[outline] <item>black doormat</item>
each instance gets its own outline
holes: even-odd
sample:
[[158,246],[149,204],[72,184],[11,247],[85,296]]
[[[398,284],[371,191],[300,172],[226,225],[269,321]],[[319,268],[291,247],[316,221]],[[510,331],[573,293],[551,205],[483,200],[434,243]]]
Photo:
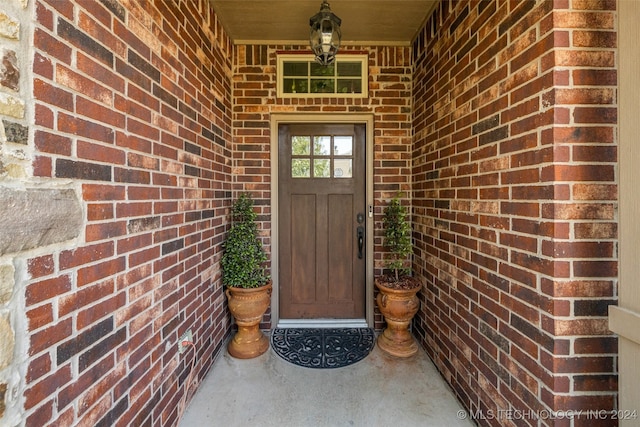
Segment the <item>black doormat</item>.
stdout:
[[289,362],[303,367],[324,369],[344,367],[362,360],[372,351],[375,343],[375,334],[373,329],[365,328],[277,328],[273,330],[271,340],[273,349],[280,357]]

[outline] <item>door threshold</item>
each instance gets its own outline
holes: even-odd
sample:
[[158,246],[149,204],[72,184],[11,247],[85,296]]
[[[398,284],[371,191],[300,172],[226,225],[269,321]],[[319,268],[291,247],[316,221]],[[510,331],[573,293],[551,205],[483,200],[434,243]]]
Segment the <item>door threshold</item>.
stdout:
[[277,324],[277,328],[367,328],[369,327],[365,319],[280,319]]

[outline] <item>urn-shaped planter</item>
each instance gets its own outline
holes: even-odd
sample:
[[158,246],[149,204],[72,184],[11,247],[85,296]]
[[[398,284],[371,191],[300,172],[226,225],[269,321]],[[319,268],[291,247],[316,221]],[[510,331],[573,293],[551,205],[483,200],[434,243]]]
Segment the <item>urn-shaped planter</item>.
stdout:
[[225,292],[227,296],[230,311],[236,321],[238,331],[228,345],[229,354],[234,357],[245,359],[256,357],[265,352],[269,346],[269,341],[259,329],[260,322],[270,304],[272,285],[268,274],[265,269],[267,258],[260,239],[257,226],[257,214],[253,208],[253,201],[248,192],[240,195],[233,205],[232,212],[233,222],[223,246],[224,250],[221,260],[222,274],[222,282],[227,288]]
[[242,359],[247,359],[256,357],[266,352],[269,347],[269,340],[260,329],[260,323],[264,314],[270,305],[272,288],[271,281],[266,285],[255,288],[241,288],[233,287],[227,288],[225,292],[227,296],[229,308],[233,316],[238,327],[238,331],[230,341],[228,345],[228,351],[231,356]]
[[380,278],[376,278],[375,285],[379,289],[379,293],[376,299],[380,312],[384,316],[387,326],[379,336],[377,342],[379,348],[385,352],[393,356],[403,358],[411,357],[418,352],[418,344],[409,329],[413,316],[417,313],[420,303],[416,294],[421,288],[419,283],[414,278],[405,278],[405,281],[409,279],[414,283],[413,287],[401,288],[388,287],[386,282]]

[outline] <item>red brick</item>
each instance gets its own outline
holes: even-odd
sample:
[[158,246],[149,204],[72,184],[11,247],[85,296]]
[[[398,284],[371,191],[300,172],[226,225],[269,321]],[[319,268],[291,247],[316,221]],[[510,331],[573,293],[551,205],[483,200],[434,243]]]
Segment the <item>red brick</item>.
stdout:
[[60,14],[72,20],[74,11],[74,4],[69,0],[42,0],[48,4]]
[[553,401],[557,410],[570,411],[587,411],[596,408],[607,411],[613,410],[615,403],[615,397],[612,395],[575,395],[571,396],[556,396]]
[[85,267],[79,269],[77,273],[77,284],[79,287],[101,280],[125,270],[125,260],[123,256],[112,260],[108,260],[100,263]]
[[613,124],[617,123],[617,109],[613,107],[575,107],[573,116],[575,123],[588,123],[592,124],[603,123],[608,123]]
[[572,73],[574,84],[579,86],[588,85],[613,86],[617,85],[617,71],[614,69],[574,69]]
[[561,50],[556,53],[556,65],[564,67],[615,67],[615,56],[613,52],[609,51],[581,51]]
[[70,291],[72,286],[70,276],[66,275],[33,283],[27,286],[26,292],[25,294],[27,307],[32,306]]
[[51,105],[57,107],[70,111],[74,111],[74,104],[73,95],[69,92],[54,86],[49,83],[39,79],[35,79],[33,83],[34,85],[34,95],[37,100]]
[[[119,56],[125,57],[127,48],[125,43],[112,33],[110,25],[105,26],[100,25],[89,15],[81,11],[78,15],[78,27],[86,33],[92,39],[100,43],[110,51]],[[98,3],[85,0],[83,5],[87,5],[84,10],[88,10],[93,16],[99,19],[111,21],[109,14],[106,10],[101,8],[104,3],[98,2]]]
[[53,12],[42,2],[36,2],[35,7],[35,14],[39,25],[44,27],[51,31],[53,30]]
[[124,200],[126,195],[124,187],[99,184],[83,184],[82,191],[83,199],[89,201],[95,201],[102,202],[114,200]]
[[114,245],[112,241],[84,247],[72,250],[64,251],[60,254],[59,261],[60,265],[60,269],[66,269],[75,267],[94,262],[101,259],[113,256],[114,252]]
[[28,267],[28,273],[32,279],[39,278],[43,276],[53,274],[55,267],[54,260],[52,255],[44,255],[42,256],[36,257],[29,259],[27,263]]
[[[56,65],[56,83],[73,91],[81,93],[86,96],[98,101],[106,105],[112,104],[113,100],[113,95],[112,91],[104,87],[92,80],[82,75],[63,65]],[[78,107],[77,112],[86,115],[85,109]]]
[[53,168],[51,158],[47,157],[40,156],[36,156],[33,163],[34,176],[43,177],[53,177]]
[[112,144],[114,141],[114,132],[110,127],[102,125],[93,121],[81,119],[77,116],[73,116],[61,113],[58,116],[57,126],[61,132],[73,134],[93,140]]
[[35,134],[34,141],[36,147],[40,152],[66,156],[70,156],[72,144],[70,139],[66,137],[38,130]]
[[613,130],[610,128],[598,126],[586,126],[582,127],[556,127],[553,132],[556,142],[574,142],[593,143],[595,142],[600,144],[605,143],[614,143],[613,134]]
[[57,404],[58,410],[62,410],[85,391],[90,388],[93,383],[100,378],[114,366],[113,357],[105,359],[103,364],[99,364],[86,371],[72,382],[66,382],[65,387],[59,391]]
[[64,43],[43,30],[36,28],[34,32],[34,46],[45,54],[50,55],[64,63],[69,64],[71,63],[72,49]]
[[42,105],[38,104],[36,105],[35,118],[36,124],[42,126],[46,127],[49,129],[53,128],[54,120],[53,112],[48,108]]
[[610,204],[584,203],[580,204],[562,203],[556,204],[544,204],[542,207],[542,214],[544,218],[551,218],[572,220],[585,219],[612,220],[614,217],[614,206]]
[[92,221],[106,220],[114,218],[114,209],[113,204],[109,203],[96,203],[92,204],[87,204],[87,220]]
[[576,47],[592,47],[613,48],[617,48],[617,34],[613,31],[573,31],[573,45]]
[[46,402],[36,409],[26,419],[26,425],[34,425],[43,426],[48,424],[53,414],[53,399]]
[[71,319],[67,318],[45,329],[30,335],[30,342],[29,355],[33,356],[49,348],[54,344],[70,336],[72,332],[72,324]]
[[574,352],[577,354],[602,354],[606,353],[613,354],[617,354],[618,344],[617,337],[612,336],[605,338],[601,337],[595,338],[596,337],[577,338],[574,343]]
[[601,261],[595,260],[593,261],[574,261],[574,273],[576,277],[589,277],[593,278],[602,277],[618,277],[618,266],[617,261],[613,260],[609,261]]
[[28,330],[33,331],[38,329],[48,324],[53,322],[53,310],[51,304],[45,304],[31,310],[27,311],[26,315],[28,320]]
[[78,158],[83,159],[101,162],[109,162],[115,165],[121,165],[125,163],[125,154],[122,150],[101,144],[96,144],[85,141],[78,141],[76,150]]
[[618,224],[616,223],[596,222],[598,223],[580,223],[575,225],[575,237],[578,239],[615,239],[618,235]]
[[121,221],[120,222],[110,223],[96,224],[88,225],[86,229],[86,238],[87,242],[90,242],[118,237],[126,234],[126,226],[125,222]]
[[[116,139],[116,145],[127,148],[130,148],[137,151],[150,154],[152,145],[150,141],[138,137],[133,135],[126,135],[119,132]],[[141,155],[138,153],[130,153],[127,154],[127,158],[130,165],[134,167],[143,167],[150,169],[159,170],[159,159]]]
[[87,286],[75,292],[60,299],[58,306],[58,316],[65,316],[91,304],[114,293],[114,285],[113,280],[105,280],[92,286]]
[[[123,93],[125,92],[125,83],[123,78],[101,64],[95,61],[90,57],[80,52],[76,52],[76,61],[78,70],[91,77],[105,84],[108,88],[112,89],[116,92]],[[115,93],[113,99],[118,99]]]
[[53,65],[51,59],[42,55],[38,53],[35,53],[34,56],[33,70],[34,74],[43,77],[47,80],[53,80]]
[[614,244],[611,242],[560,242],[542,241],[542,251],[543,255],[550,256],[556,258],[614,258]]
[[129,168],[123,168],[116,167],[114,170],[114,181],[119,182],[123,182],[139,184],[149,184],[151,180],[151,175],[148,171],[136,170]]
[[[76,110],[83,116],[106,124],[115,128],[124,128],[126,123],[124,115],[114,111],[110,105],[110,101],[106,99],[107,105],[102,105],[98,103],[78,96],[76,103]],[[104,101],[103,99],[99,99],[99,101]],[[115,162],[118,159],[114,159]]]
[[34,381],[50,372],[52,367],[51,358],[49,354],[45,353],[39,357],[31,360],[28,368],[26,378],[29,383],[33,383]]
[[594,12],[556,12],[554,15],[554,21],[555,25],[561,28],[578,28],[601,29],[613,29],[615,24],[615,17],[612,13]]
[[78,311],[77,318],[77,328],[81,329],[86,327],[101,319],[111,313],[116,311],[125,305],[126,301],[126,296],[124,292],[121,292],[108,299],[98,303],[88,308]]
[[562,373],[589,373],[612,372],[613,366],[614,358],[610,356],[608,357],[576,357],[560,358],[558,357],[554,358],[554,371]]

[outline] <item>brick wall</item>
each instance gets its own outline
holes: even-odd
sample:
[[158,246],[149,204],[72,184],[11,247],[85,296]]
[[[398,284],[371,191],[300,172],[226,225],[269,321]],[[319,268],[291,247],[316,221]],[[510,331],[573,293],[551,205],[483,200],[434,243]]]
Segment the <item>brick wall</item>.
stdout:
[[[233,127],[236,156],[234,162],[234,189],[252,191],[263,210],[261,229],[265,230],[265,239],[270,238],[270,200],[271,196],[270,155],[270,122],[272,113],[283,113],[372,114],[374,118],[374,155],[375,261],[376,275],[383,271],[381,219],[382,210],[387,200],[402,190],[406,203],[410,197],[411,133],[411,94],[412,80],[411,49],[406,47],[349,46],[341,48],[340,53],[367,53],[369,69],[368,98],[347,99],[343,98],[276,98],[276,72],[278,52],[291,51],[308,51],[308,46],[276,46],[240,45],[234,60],[233,83],[234,104]],[[377,328],[383,327],[382,318],[376,310],[375,323]]]
[[218,262],[231,196],[231,45],[207,0],[190,0],[161,2],[96,0],[87,1],[35,0],[33,38],[34,149],[33,176],[72,184],[83,199],[84,229],[72,248],[53,247],[26,254],[25,309],[29,342],[24,395],[26,425],[175,425],[193,352],[178,355],[176,341],[188,329],[192,329],[197,350],[196,381],[204,375],[221,348],[230,326],[219,279]]
[[[472,411],[506,410],[525,411],[609,410],[616,408],[616,340],[607,327],[607,306],[615,303],[617,294],[616,79],[615,1],[442,1],[414,44],[414,103],[413,198],[417,272],[427,281],[415,330],[426,349],[465,406]],[[614,420],[563,419],[540,420],[541,425],[616,425]],[[534,415],[528,419],[508,420],[509,415],[478,420],[480,425],[539,425]]]

